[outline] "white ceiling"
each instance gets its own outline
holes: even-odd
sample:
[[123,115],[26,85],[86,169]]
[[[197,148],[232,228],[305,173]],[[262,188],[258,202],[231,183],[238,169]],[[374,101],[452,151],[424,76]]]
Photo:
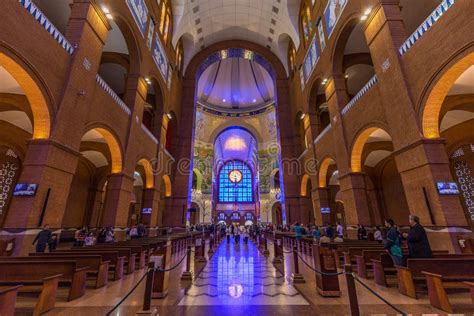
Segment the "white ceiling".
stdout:
[[282,60],[286,68],[287,64],[287,37],[291,38],[297,48],[299,44],[297,22],[300,0],[176,0],[172,0],[174,19],[173,46],[175,46],[181,36],[186,35],[187,42],[184,46],[185,61],[185,68],[189,61],[198,51],[219,41],[241,39],[253,42],[265,47],[269,46],[272,51]]
[[25,112],[21,111],[2,111],[4,112],[0,112],[0,120],[3,121],[7,122],[16,126],[22,129],[31,134],[32,134],[33,130],[32,123],[31,121]]
[[329,185],[338,185],[340,184],[338,178],[339,178],[339,174],[338,170],[335,170],[331,176],[329,180]]
[[474,94],[474,66],[471,66],[458,78],[453,86],[450,90],[448,94],[450,95],[469,94]]
[[20,94],[24,95],[24,92],[18,84],[17,82],[4,67],[0,66],[0,93],[5,93]]
[[381,129],[378,129],[373,132],[372,132],[367,141],[367,143],[379,142],[384,141],[391,141],[392,139],[390,135],[385,131]]
[[[473,120],[474,118],[474,113],[472,112],[465,111],[461,110],[451,110],[453,111],[448,111],[444,117],[442,119],[440,126],[440,132],[443,132],[451,127],[462,123],[466,121]],[[473,128],[474,130],[474,125]]]
[[373,151],[368,154],[364,163],[364,165],[371,167],[375,167],[378,163],[391,154],[391,151],[383,150],[376,150],[374,151]]
[[106,143],[106,142],[102,135],[97,131],[93,129],[91,130],[90,130],[86,133],[83,136],[81,140],[82,141],[95,142]]
[[82,154],[82,156],[87,159],[98,168],[101,167],[108,165],[108,162],[105,156],[101,153],[97,151],[84,151],[80,153]]
[[251,134],[244,129],[238,127],[234,128],[230,128],[222,132],[217,138],[214,144],[215,158],[224,161],[231,159],[238,159],[247,162],[253,161],[253,153],[256,149],[257,144],[255,139],[252,134]]

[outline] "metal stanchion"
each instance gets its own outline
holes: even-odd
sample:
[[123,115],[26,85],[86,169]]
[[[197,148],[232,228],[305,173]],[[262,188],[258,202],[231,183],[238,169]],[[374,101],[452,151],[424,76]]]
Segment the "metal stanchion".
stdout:
[[269,252],[267,244],[267,239],[265,235],[264,244],[264,249],[263,253],[265,256],[269,256],[270,252]]
[[350,265],[344,265],[348,293],[350,305],[351,315],[354,316],[359,316],[360,314],[359,310],[357,294],[356,290],[354,277],[352,274],[352,266]]
[[208,255],[209,257],[213,255],[214,251],[214,234],[213,236],[209,238],[209,246]]
[[274,237],[273,247],[274,251],[274,257],[272,263],[281,263],[283,262],[281,257],[280,254],[279,244],[281,239],[277,239]]
[[143,307],[141,311],[136,312],[136,315],[158,315],[157,309],[155,307],[152,311],[151,308],[151,304],[154,274],[155,271],[154,262],[150,262],[147,267],[148,269],[146,279],[145,287],[145,291],[143,301]]
[[293,253],[294,267],[294,271],[291,276],[291,279],[293,283],[305,283],[305,280],[302,274],[300,274],[299,269],[298,256],[297,249],[298,249],[296,245],[293,248]]
[[192,271],[191,270],[191,253],[192,249],[191,246],[188,246],[187,252],[186,265],[186,271],[184,271],[182,275],[181,280],[192,280],[194,279],[194,275]]

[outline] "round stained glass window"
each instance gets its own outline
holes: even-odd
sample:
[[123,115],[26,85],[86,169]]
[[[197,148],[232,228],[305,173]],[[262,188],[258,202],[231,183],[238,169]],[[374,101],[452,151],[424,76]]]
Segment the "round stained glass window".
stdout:
[[243,176],[242,177],[242,173],[238,170],[233,170],[228,173],[229,180],[233,183],[237,183],[241,181]]

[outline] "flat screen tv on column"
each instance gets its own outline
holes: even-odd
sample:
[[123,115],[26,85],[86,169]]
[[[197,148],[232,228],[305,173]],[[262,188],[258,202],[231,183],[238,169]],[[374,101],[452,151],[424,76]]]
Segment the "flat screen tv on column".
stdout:
[[15,187],[13,192],[13,196],[34,196],[36,193],[37,188],[37,184],[31,184],[21,183],[17,183]]
[[328,207],[321,207],[320,212],[321,210],[321,214],[330,214],[330,208]]
[[437,187],[439,194],[444,195],[456,195],[460,193],[457,184],[454,182],[437,182]]
[[152,212],[152,208],[142,208],[142,214],[151,214]]

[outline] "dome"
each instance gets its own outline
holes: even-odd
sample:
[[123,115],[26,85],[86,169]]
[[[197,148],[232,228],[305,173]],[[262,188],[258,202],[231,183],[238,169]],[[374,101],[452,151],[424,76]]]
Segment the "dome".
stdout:
[[273,102],[274,96],[274,86],[273,81],[269,73],[260,65],[252,60],[237,57],[233,57],[217,61],[210,65],[202,74],[198,82],[197,100],[202,105],[218,111],[231,112],[239,112],[257,110]]

